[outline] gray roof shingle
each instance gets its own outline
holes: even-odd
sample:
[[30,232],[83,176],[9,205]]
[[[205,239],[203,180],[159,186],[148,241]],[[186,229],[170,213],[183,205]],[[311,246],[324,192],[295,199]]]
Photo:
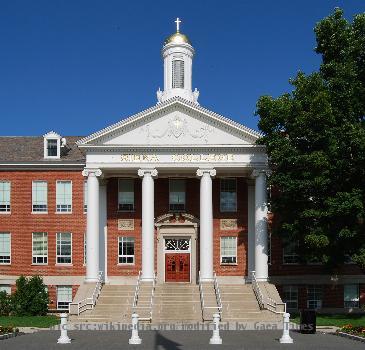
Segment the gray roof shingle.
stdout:
[[83,137],[73,136],[65,137],[67,142],[66,146],[61,148],[61,159],[44,159],[44,141],[43,136],[8,136],[4,137],[0,137],[0,165],[6,163],[40,163],[49,164],[76,163],[85,164],[85,154],[77,147],[76,142]]

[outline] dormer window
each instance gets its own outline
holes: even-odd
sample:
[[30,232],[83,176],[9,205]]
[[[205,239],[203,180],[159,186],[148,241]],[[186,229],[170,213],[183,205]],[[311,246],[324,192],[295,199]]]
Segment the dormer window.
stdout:
[[60,158],[61,150],[61,136],[54,132],[52,131],[44,135],[44,158],[49,159],[58,159]]
[[47,142],[47,157],[57,157],[58,149],[57,145],[58,141],[57,139],[48,139]]

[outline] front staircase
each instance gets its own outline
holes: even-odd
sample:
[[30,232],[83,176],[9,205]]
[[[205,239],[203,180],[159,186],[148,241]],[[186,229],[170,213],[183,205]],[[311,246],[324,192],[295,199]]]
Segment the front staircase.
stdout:
[[[154,293],[151,322],[150,317],[151,284],[141,282],[136,310],[142,321],[155,323],[211,322],[213,313],[219,312],[213,284],[206,283],[202,284],[205,308],[203,313],[199,285],[186,283],[174,283],[156,284]],[[247,322],[280,321],[282,316],[269,311],[260,307],[251,284],[219,284],[222,307],[221,318],[223,322]],[[80,314],[71,316],[71,322],[115,322],[130,323],[133,310],[133,304],[136,286],[132,285],[104,285],[95,307]],[[274,285],[268,283],[260,285],[264,292],[271,293],[280,304],[281,300]]]

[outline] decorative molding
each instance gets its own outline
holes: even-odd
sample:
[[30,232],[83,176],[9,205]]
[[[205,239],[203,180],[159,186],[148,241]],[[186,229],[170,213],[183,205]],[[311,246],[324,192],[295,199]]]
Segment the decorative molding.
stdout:
[[134,229],[134,219],[118,219],[118,223],[117,224],[118,230],[131,231],[135,230]]
[[146,175],[147,174],[148,174],[153,177],[157,177],[158,173],[157,169],[153,168],[150,169],[146,168],[147,169],[142,168],[140,169],[138,169],[138,176],[142,177]]
[[266,169],[254,169],[251,174],[251,178],[255,178],[259,176],[261,174],[263,174],[267,176],[270,176],[271,172],[270,170]]
[[224,231],[227,230],[236,230],[238,228],[237,219],[220,219],[220,229]]
[[198,177],[202,177],[204,174],[208,174],[208,175],[213,177],[216,176],[216,170],[211,168],[206,169],[202,168],[199,168],[196,173]]
[[92,169],[86,168],[82,171],[82,175],[85,177],[92,176],[100,177],[102,175],[102,171],[99,169]]
[[208,143],[208,134],[213,132],[214,128],[208,125],[204,125],[201,127],[194,130],[190,129],[188,123],[185,118],[183,118],[177,113],[172,117],[171,117],[166,128],[162,131],[157,129],[153,130],[150,124],[140,127],[140,131],[146,134],[148,143],[152,139],[161,139],[166,137],[170,138],[181,139],[187,136],[190,136],[194,139],[203,139],[205,143]]

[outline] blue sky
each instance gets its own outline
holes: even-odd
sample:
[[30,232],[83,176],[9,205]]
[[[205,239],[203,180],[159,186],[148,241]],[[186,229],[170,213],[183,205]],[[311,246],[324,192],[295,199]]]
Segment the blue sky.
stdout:
[[193,0],[177,1],[122,1],[34,0],[30,1],[0,0],[0,116],[1,122],[0,135],[40,135],[52,129],[63,135],[86,135],[151,106],[156,103],[156,90],[163,85],[162,62],[160,52],[164,38],[175,31],[174,19],[179,16],[182,20],[181,31],[189,36],[196,51],[193,67],[193,86],[199,88],[201,105],[257,130],[257,119],[254,115],[256,102],[260,95],[267,94],[277,96],[291,89],[287,81],[299,70],[309,73],[319,68],[320,58],[313,51],[315,40],[313,29],[316,22],[330,13],[337,6],[344,8],[346,17],[351,18],[355,13],[365,12],[365,1],[288,0],[236,1]]

